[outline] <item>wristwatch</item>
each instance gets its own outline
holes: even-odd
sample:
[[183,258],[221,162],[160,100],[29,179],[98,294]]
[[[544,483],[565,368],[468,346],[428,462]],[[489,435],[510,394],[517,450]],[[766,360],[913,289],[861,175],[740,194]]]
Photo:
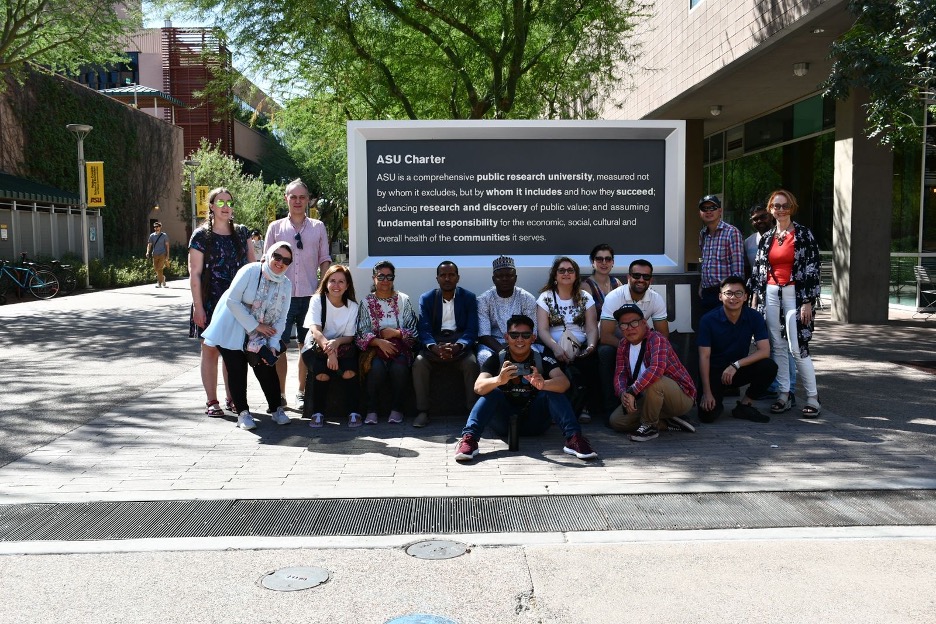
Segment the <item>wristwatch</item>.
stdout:
[[738,360],[729,364],[737,370],[738,370],[742,367],[741,366]]

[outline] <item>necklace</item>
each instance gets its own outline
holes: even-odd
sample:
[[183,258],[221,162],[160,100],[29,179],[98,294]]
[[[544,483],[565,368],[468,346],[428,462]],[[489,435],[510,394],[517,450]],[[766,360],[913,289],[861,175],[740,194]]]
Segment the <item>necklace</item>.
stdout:
[[775,237],[778,242],[778,246],[782,246],[784,243],[788,233],[789,233],[790,227],[789,225],[787,228],[782,231],[775,233]]

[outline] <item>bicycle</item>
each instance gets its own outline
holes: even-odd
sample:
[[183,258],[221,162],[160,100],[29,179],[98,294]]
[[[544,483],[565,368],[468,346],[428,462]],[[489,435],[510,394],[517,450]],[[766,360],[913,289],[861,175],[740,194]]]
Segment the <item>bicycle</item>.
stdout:
[[15,284],[20,293],[27,290],[35,297],[41,299],[49,299],[55,296],[59,291],[59,281],[51,271],[37,269],[32,262],[24,266],[15,266],[11,261],[0,260],[0,296],[2,303],[6,303],[6,294]]
[[[60,288],[59,295],[69,295],[77,289],[77,274],[73,266],[64,264],[57,260],[52,260],[47,264],[41,264],[34,266],[38,270],[45,270],[54,274],[59,282]],[[28,265],[27,252],[21,252],[21,265]]]

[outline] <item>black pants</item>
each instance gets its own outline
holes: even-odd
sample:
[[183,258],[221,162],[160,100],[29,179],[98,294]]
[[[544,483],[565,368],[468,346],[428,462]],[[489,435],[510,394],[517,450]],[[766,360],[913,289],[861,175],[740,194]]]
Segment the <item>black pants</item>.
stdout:
[[[247,370],[249,366],[243,350],[230,350],[219,347],[220,354],[228,372],[228,388],[237,412],[249,411],[249,406],[247,400]],[[267,366],[262,364],[253,368],[255,377],[259,382],[268,403],[268,408],[271,412],[280,406],[281,402],[278,377],[274,366]]]
[[[335,383],[343,396],[343,407],[345,415],[360,412],[361,392],[360,381],[357,374],[359,353],[358,349],[352,348],[338,362],[338,370],[327,369],[327,359],[317,355],[310,350],[306,351],[301,355],[307,366],[306,399],[304,406],[304,417],[310,417],[316,413],[327,414],[329,388]],[[346,370],[353,370],[356,375],[346,380],[343,375]],[[329,381],[323,381],[316,379],[317,375],[324,373],[329,376]],[[311,398],[308,396],[311,388]]]
[[[777,371],[777,365],[772,359],[766,358],[740,368],[733,377],[732,382],[728,387],[737,388],[749,385],[746,395],[752,399],[763,395],[776,377]],[[709,378],[711,390],[715,400],[715,406],[712,411],[704,411],[699,407],[699,417],[702,422],[709,423],[714,421],[723,410],[723,399],[726,387],[721,380],[721,376],[724,371],[724,367],[712,366],[710,370]]]

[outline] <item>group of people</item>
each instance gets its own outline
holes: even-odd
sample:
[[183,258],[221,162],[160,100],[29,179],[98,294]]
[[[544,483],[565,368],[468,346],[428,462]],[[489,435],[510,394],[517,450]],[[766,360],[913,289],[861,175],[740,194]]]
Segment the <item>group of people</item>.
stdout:
[[311,193],[300,179],[285,188],[289,215],[270,224],[264,240],[233,221],[234,199],[226,188],[210,191],[208,221],[194,232],[189,243],[189,268],[192,299],[190,335],[202,338],[202,379],[207,397],[205,414],[224,415],[217,394],[218,358],[223,361],[227,409],[237,414],[237,426],[248,430],[257,426],[246,400],[247,370],[252,368],[267,401],[273,423],[291,422],[284,410],[288,339],[295,325],[300,349],[298,404],[313,429],[324,426],[330,389],[339,391],[348,427],[379,424],[382,386],[390,385],[388,423],[402,423],[411,387],[415,395],[417,429],[429,424],[432,374],[448,367],[461,378],[468,419],[456,448],[456,461],[470,461],[477,455],[479,438],[487,426],[503,434],[515,418],[521,434],[540,433],[556,422],[564,432],[564,452],[586,460],[597,456],[582,432],[582,424],[600,417],[635,441],[651,440],[663,430],[695,431],[687,414],[696,404],[701,422],[712,422],[720,415],[727,388],[750,386],[731,414],[760,423],[770,419],[751,404],[776,389],[773,414],[792,409],[791,356],[807,391],[804,417],[818,417],[820,406],[808,345],[818,291],[818,248],[809,230],[791,221],[797,202],[788,190],[772,193],[766,208],[770,221],[752,211],[756,242],[745,280],[745,245],[737,229],[721,220],[721,203],[716,196],[705,196],[698,205],[704,226],[699,236],[702,263],[698,305],[705,311],[698,323],[699,381],[693,379],[670,345],[666,302],[652,287],[653,265],[645,259],[631,261],[624,282],[612,276],[614,252],[610,244],[597,245],[590,254],[592,274],[584,278],[575,259],[557,257],[538,296],[518,287],[515,260],[502,255],[492,262],[492,287],[478,296],[459,286],[458,265],[446,259],[436,267],[436,286],[421,294],[417,303],[394,287],[396,267],[387,259],[373,266],[371,291],[358,302],[349,267],[331,264],[324,224],[307,216]]

